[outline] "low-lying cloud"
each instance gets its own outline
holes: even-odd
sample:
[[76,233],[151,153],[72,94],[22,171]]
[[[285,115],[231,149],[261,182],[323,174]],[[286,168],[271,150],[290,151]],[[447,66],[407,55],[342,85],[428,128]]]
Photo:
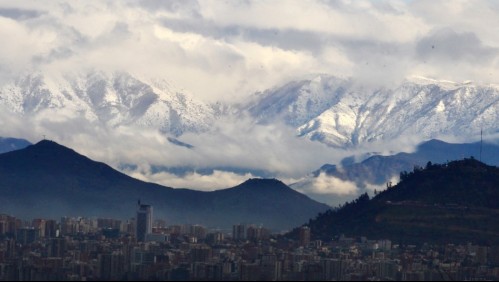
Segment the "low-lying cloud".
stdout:
[[[336,162],[344,158],[347,152],[330,148],[323,144],[305,139],[297,138],[293,129],[284,125],[257,125],[249,118],[237,117],[228,117],[213,124],[213,129],[208,132],[197,134],[188,132],[179,139],[194,146],[192,149],[176,145],[168,141],[168,136],[162,134],[156,130],[129,126],[109,127],[97,121],[92,122],[82,117],[73,115],[67,110],[45,112],[35,115],[19,116],[4,108],[0,112],[0,136],[8,136],[24,138],[36,143],[44,137],[70,147],[95,160],[105,162],[116,168],[132,165],[138,169],[125,171],[142,179],[175,187],[206,189],[227,188],[254,176],[251,171],[265,171],[271,176],[283,179],[298,178],[328,162]],[[194,171],[215,168],[214,172],[210,174],[187,173],[181,176],[165,172],[155,172],[150,169],[154,166],[161,167],[188,167]],[[217,168],[232,168],[238,172],[225,172]]]
[[203,174],[195,172],[190,172],[181,176],[166,172],[161,172],[153,173],[149,170],[133,170],[129,171],[125,171],[131,176],[141,180],[160,184],[169,187],[194,189],[204,191],[213,191],[221,189],[234,187],[255,176],[250,173],[239,174],[232,172],[215,170],[210,174]]
[[312,188],[308,192],[316,194],[331,194],[341,196],[354,196],[358,194],[359,190],[354,182],[349,181],[345,181],[333,176],[330,176],[323,172],[321,172],[317,177],[313,179]]

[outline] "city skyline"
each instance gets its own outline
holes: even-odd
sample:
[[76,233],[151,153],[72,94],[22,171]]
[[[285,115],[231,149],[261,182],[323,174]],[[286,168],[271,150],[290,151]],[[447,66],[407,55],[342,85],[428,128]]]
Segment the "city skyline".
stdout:
[[[76,219],[64,217],[55,225],[59,235],[41,234],[41,219],[34,220],[26,227],[14,217],[0,215],[0,280],[65,280],[69,279],[136,280],[193,280],[280,281],[286,280],[315,281],[373,279],[408,281],[419,280],[431,281],[437,280],[496,279],[499,274],[499,260],[497,247],[468,244],[446,244],[401,245],[386,239],[374,240],[364,237],[351,238],[342,235],[328,242],[318,240],[310,241],[305,227],[301,228],[300,240],[291,240],[273,236],[256,237],[254,231],[258,229],[250,225],[245,233],[245,238],[230,238],[230,232],[224,234],[216,230],[207,230],[198,225],[188,227],[174,226],[156,227],[153,231],[156,235],[165,234],[165,240],[157,241],[137,242],[134,230],[122,230],[118,233],[112,232],[115,221],[111,219],[99,219],[91,222],[84,218]],[[20,227],[11,231],[2,227],[13,222]],[[45,227],[52,227],[52,223],[46,220]],[[234,225],[235,231],[242,225]]]

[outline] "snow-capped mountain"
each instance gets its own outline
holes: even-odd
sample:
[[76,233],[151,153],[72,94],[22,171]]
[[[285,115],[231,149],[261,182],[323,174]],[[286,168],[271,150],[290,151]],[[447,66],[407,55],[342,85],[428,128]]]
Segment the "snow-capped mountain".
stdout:
[[396,139],[402,136],[418,136],[425,140],[445,135],[468,137],[477,136],[483,126],[484,133],[495,133],[499,127],[499,87],[492,85],[478,85],[470,82],[458,83],[420,78],[413,78],[392,89],[385,88],[371,89],[360,86],[353,81],[329,76],[319,76],[315,79],[289,83],[284,86],[259,94],[256,101],[247,106],[248,111],[261,123],[284,122],[297,129],[297,135],[319,141],[334,147],[350,147],[370,141]]
[[186,132],[201,132],[207,130],[219,113],[215,107],[195,99],[188,94],[173,87],[164,80],[142,80],[125,73],[117,73],[107,74],[100,71],[88,74],[69,74],[58,76],[46,76],[39,74],[32,74],[21,76],[10,83],[0,86],[0,104],[17,114],[33,116],[39,114],[62,114],[66,116],[80,116],[90,121],[96,121],[112,127],[124,125],[132,125],[157,129],[164,133],[176,136]]
[[[458,83],[420,78],[411,78],[395,88],[367,88],[352,80],[323,75],[310,80],[296,81],[255,95],[252,102],[240,107],[242,112],[248,112],[260,124],[284,123],[296,129],[297,136],[325,143],[333,147],[347,148],[378,140],[395,140],[400,137],[417,136],[422,140],[427,140],[445,135],[464,137],[476,137],[482,127],[485,134],[498,132],[499,116],[499,87],[492,85],[480,85],[472,83]],[[58,76],[47,76],[39,74],[24,75],[9,83],[0,86],[0,105],[19,115],[59,114],[65,117],[80,117],[112,127],[131,125],[155,129],[176,138],[187,132],[198,133],[208,131],[216,120],[230,111],[233,106],[221,103],[213,105],[202,102],[184,91],[175,88],[164,80],[138,78],[126,73],[113,73],[93,72],[86,74],[66,74]],[[228,119],[235,123],[238,119]]]

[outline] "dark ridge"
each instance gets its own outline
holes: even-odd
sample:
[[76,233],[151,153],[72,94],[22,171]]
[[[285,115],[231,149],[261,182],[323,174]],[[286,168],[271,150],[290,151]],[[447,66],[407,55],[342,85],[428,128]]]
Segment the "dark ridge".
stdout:
[[259,189],[257,190],[266,189],[290,189],[288,186],[279,180],[275,179],[253,178],[252,178],[233,188],[246,189]]
[[[472,158],[441,164],[433,164],[429,161],[425,167],[416,167],[412,172],[401,172],[401,183],[378,194],[372,199],[366,194],[353,201],[346,204],[339,208],[322,213],[307,224],[311,229],[314,238],[326,240],[344,234],[348,236],[365,236],[377,239],[387,238],[399,243],[459,243],[472,242],[491,245],[499,244],[499,179],[499,168],[482,163]],[[297,236],[296,230],[289,236]]]
[[[386,156],[377,155],[371,156],[358,163],[353,163],[352,158],[343,160],[342,169],[338,169],[335,165],[325,165],[313,173],[315,177],[321,173],[325,173],[331,176],[334,176],[345,181],[351,181],[356,183],[358,187],[366,189],[366,183],[378,185],[384,185],[397,175],[402,171],[411,171],[416,166],[425,166],[428,161],[435,163],[445,163],[450,160],[454,160],[472,157],[473,155],[477,160],[480,156],[480,142],[465,144],[454,144],[434,139],[421,143],[413,153],[399,153],[394,155]],[[499,165],[499,146],[495,144],[484,142],[482,146],[482,162],[492,165]]]

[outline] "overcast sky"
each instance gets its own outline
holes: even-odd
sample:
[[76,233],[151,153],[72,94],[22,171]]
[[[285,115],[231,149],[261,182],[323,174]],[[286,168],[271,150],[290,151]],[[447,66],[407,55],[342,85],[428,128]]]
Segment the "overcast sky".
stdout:
[[1,0],[0,5],[0,74],[4,79],[17,72],[37,70],[47,73],[74,70],[116,70],[163,78],[207,101],[241,99],[254,92],[269,88],[289,80],[303,78],[311,74],[324,73],[346,77],[352,76],[365,83],[394,83],[412,74],[457,81],[474,80],[485,82],[498,82],[499,14],[499,1],[380,1],[277,0],[267,1],[235,0],[228,1],[214,0],[197,1],[193,0],[164,1],[160,0],[31,1],[21,0]]

